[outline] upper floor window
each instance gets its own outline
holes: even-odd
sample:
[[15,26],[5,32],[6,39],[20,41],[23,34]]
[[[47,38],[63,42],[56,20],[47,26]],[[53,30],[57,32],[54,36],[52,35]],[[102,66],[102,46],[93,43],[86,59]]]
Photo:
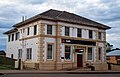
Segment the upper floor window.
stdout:
[[27,48],[27,59],[32,59],[32,48]]
[[92,39],[93,37],[93,31],[91,30],[89,30],[89,38]]
[[53,46],[52,44],[48,44],[47,47],[47,59],[52,59]]
[[25,32],[25,28],[23,28],[23,34]]
[[28,27],[27,30],[27,35],[31,34],[30,33],[30,27]]
[[37,33],[37,25],[35,25],[34,28],[34,35],[38,34]]
[[77,37],[82,37],[82,30],[78,28],[77,31]]
[[52,25],[47,25],[47,34],[52,34]]
[[88,53],[87,58],[88,60],[92,60],[92,47],[88,47]]
[[71,60],[71,46],[65,46],[65,59],[69,60],[70,58]]
[[18,31],[15,36],[15,40],[18,40],[20,36],[20,33]]
[[101,32],[98,32],[98,39],[102,40],[101,39],[102,37],[101,36]]
[[20,31],[22,35],[23,31],[22,33],[23,30],[21,29]]
[[10,42],[11,35],[8,35],[8,42]]
[[65,27],[65,36],[69,36],[70,32],[69,27]]
[[12,41],[14,41],[14,34],[12,34]]

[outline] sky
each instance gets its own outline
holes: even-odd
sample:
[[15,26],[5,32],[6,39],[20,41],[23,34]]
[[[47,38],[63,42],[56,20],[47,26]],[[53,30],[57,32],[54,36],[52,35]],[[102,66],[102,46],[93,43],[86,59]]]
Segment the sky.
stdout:
[[22,16],[27,16],[27,18],[29,18],[33,16],[48,10],[50,9],[54,9],[63,11],[67,11],[90,19],[104,24],[109,26],[112,28],[109,30],[107,30],[107,41],[115,47],[120,48],[120,30],[120,0],[0,0],[0,50],[6,50],[6,40],[7,36],[5,35],[3,35],[3,33],[11,29],[13,25],[21,21],[22,20]]

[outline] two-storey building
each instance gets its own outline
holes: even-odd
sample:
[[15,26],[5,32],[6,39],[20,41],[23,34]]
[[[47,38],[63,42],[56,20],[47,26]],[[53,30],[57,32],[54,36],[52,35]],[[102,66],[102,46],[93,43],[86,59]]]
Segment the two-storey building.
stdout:
[[5,35],[6,33],[8,37],[7,42],[7,55],[8,57],[12,57],[16,59],[22,59],[24,68],[38,68],[41,70],[58,70],[68,68],[86,67],[86,65],[90,64],[94,65],[96,70],[105,70],[107,69],[106,60],[106,30],[111,28],[107,26],[91,20],[77,15],[75,14],[64,11],[60,11],[51,9],[35,16],[25,20],[25,21],[15,24],[11,30],[4,33]]

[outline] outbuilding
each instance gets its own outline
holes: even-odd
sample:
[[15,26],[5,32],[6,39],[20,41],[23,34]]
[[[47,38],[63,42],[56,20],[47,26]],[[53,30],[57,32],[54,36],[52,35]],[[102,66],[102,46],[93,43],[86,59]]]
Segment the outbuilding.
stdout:
[[107,58],[107,60],[109,63],[120,64],[120,50],[115,50],[111,51],[106,54]]

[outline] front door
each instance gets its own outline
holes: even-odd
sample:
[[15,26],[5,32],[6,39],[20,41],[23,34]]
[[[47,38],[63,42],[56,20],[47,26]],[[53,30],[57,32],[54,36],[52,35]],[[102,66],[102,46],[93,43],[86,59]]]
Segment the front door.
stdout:
[[77,67],[82,67],[83,66],[82,55],[83,54],[77,54]]

